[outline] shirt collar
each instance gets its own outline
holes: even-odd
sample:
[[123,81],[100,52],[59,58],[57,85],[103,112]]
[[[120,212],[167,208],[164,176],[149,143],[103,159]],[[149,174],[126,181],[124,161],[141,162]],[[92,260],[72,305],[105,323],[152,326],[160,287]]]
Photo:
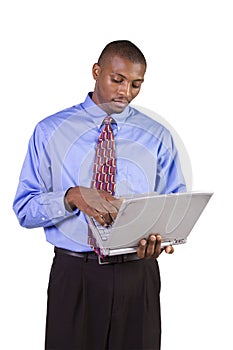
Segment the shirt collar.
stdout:
[[[85,110],[87,114],[91,116],[95,124],[97,125],[98,129],[100,129],[104,118],[107,116],[107,113],[103,110],[92,100],[91,95],[92,97],[92,92],[89,92],[85,100],[81,105],[84,110]],[[129,114],[130,107],[128,106],[120,113],[115,113],[111,115],[114,120],[116,121],[118,130],[120,129],[120,124],[124,123]]]

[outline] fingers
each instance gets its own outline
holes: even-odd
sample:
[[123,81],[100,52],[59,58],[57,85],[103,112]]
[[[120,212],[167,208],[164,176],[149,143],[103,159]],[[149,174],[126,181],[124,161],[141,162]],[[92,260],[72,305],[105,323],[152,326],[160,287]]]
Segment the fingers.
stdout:
[[148,240],[147,245],[146,253],[146,257],[152,257],[152,256],[156,258],[159,256],[161,249],[161,240],[162,240],[160,235],[151,235]]
[[100,201],[101,204],[106,211],[112,215],[114,219],[115,219],[123,201],[123,198],[115,198],[114,196],[107,192],[102,190],[99,190],[98,193],[103,201]]
[[111,214],[107,212],[101,212],[101,213],[97,211],[93,210],[88,215],[93,217],[97,222],[101,224],[101,225],[106,227],[112,224],[114,221],[115,220]]
[[158,235],[152,234],[151,234],[148,239],[149,240],[143,239],[141,240],[138,247],[137,252],[138,257],[141,258],[156,258],[161,254],[163,250],[168,254],[170,254],[174,253],[174,247],[171,245],[164,247],[166,248],[161,248],[162,239],[161,235],[157,234]]
[[174,247],[170,245],[168,246],[166,246],[165,249],[164,249],[167,254],[173,254],[174,252]]
[[88,211],[88,215],[93,216],[100,224],[104,226],[108,226],[112,224],[115,220],[117,216],[120,207],[122,203],[122,200],[114,198],[112,195],[107,192],[103,191],[97,191],[97,195],[98,197],[96,201],[92,201],[91,206],[89,205]]
[[140,241],[137,251],[137,254],[139,258],[144,258],[146,254],[147,241],[144,239]]
[[161,251],[161,245],[162,239],[160,235],[157,235],[151,234],[147,241],[145,239],[141,240],[138,247],[137,254],[139,258],[149,258],[151,257],[156,258],[160,255]]
[[114,198],[111,194],[105,191],[88,188],[80,186],[76,187],[72,188],[67,192],[65,200],[67,204],[67,207],[73,208],[77,208],[82,211],[89,216],[93,216],[102,226],[107,226],[113,223],[116,218],[117,214],[123,200]]

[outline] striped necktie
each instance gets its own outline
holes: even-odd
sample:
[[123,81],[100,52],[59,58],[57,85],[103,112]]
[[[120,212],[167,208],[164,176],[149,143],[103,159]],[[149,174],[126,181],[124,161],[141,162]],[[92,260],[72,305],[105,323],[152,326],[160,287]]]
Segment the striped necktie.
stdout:
[[[111,124],[116,123],[113,117],[107,116],[102,123],[103,129],[99,136],[97,143],[94,163],[92,179],[91,183],[91,187],[100,190],[105,190],[114,195],[115,191],[116,160],[116,154],[115,147],[114,136]],[[89,226],[88,231],[88,244],[92,246],[97,254],[101,256],[100,249],[96,247],[96,241]]]
[[96,151],[94,163],[93,174],[91,185],[91,187],[100,190],[104,190],[114,195],[115,191],[115,186],[116,164],[116,154],[115,147],[114,136],[111,124],[115,123],[114,119],[108,115],[103,122],[103,129],[98,139],[96,147]]

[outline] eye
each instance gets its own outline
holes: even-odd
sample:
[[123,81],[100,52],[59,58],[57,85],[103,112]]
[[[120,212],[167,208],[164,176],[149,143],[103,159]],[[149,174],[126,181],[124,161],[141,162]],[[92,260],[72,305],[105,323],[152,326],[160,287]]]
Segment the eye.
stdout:
[[133,88],[139,89],[141,86],[141,82],[133,82],[132,85]]
[[112,82],[117,83],[119,84],[123,82],[123,79],[116,78],[112,78]]

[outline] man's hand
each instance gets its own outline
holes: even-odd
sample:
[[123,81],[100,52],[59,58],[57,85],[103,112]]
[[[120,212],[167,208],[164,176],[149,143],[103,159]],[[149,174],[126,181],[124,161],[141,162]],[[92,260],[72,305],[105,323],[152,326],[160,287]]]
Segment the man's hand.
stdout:
[[156,234],[151,234],[146,242],[146,239],[142,239],[139,243],[138,249],[137,250],[137,254],[139,258],[158,258],[158,256],[162,253],[163,249],[166,253],[171,254],[175,251],[174,250],[173,246],[166,246],[165,248],[161,248],[161,244],[162,240],[161,236],[159,234],[155,235]]
[[66,194],[64,199],[66,208],[69,210],[74,210],[77,208],[82,211],[86,214],[95,218],[101,225],[106,226],[111,224],[115,219],[119,210],[122,200],[117,199],[107,192],[102,190],[93,189],[80,186],[69,188]]

